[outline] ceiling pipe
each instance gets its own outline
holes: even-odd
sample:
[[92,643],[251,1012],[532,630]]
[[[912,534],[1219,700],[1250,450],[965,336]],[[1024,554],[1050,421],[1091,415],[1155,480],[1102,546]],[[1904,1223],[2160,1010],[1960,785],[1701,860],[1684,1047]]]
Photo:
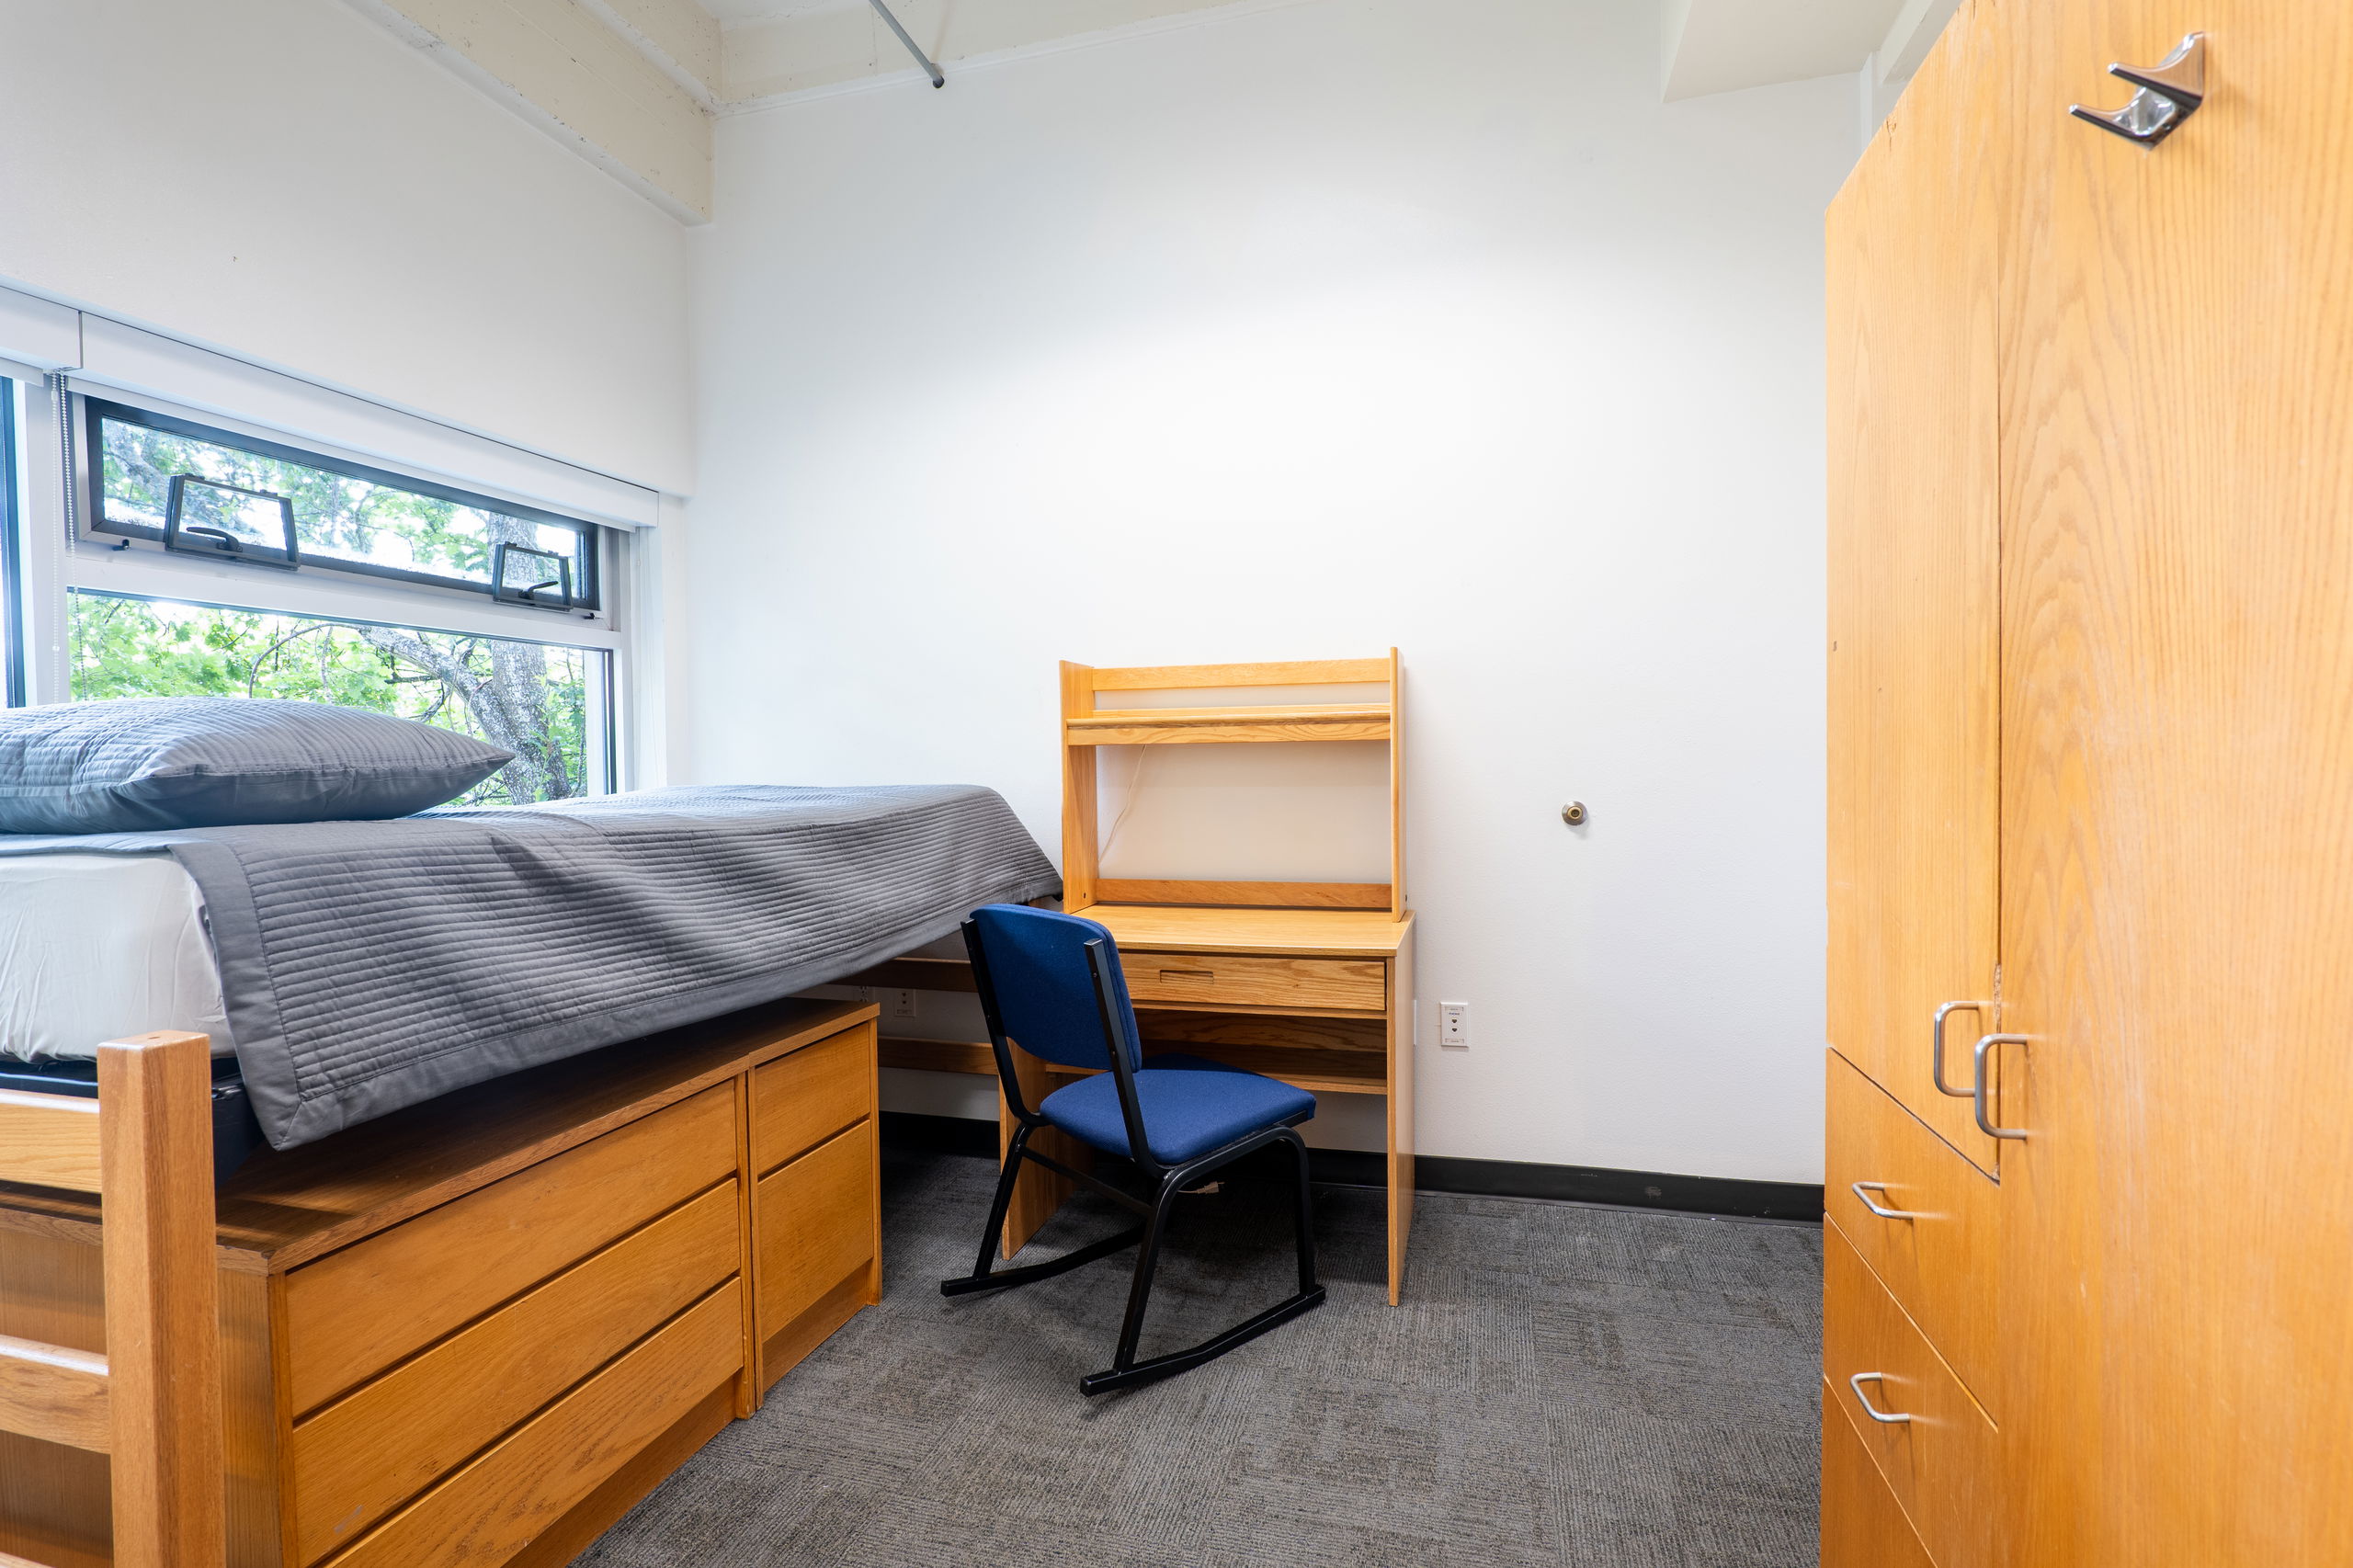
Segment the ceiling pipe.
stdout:
[[869,0],[873,7],[909,52],[924,68],[935,88],[944,86],[944,75],[939,66],[926,54],[888,7],[884,0]]

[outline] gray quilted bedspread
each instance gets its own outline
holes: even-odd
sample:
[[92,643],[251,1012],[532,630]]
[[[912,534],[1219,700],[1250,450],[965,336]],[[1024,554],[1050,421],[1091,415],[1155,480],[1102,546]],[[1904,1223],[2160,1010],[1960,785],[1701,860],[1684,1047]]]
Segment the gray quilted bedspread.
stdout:
[[835,979],[949,933],[973,906],[1053,893],[1060,880],[1045,855],[995,791],[972,786],[676,788],[517,808],[446,810],[399,819],[62,836],[0,835],[0,853],[171,853],[202,891],[240,1067],[267,1136],[281,1150],[473,1083],[776,998]]

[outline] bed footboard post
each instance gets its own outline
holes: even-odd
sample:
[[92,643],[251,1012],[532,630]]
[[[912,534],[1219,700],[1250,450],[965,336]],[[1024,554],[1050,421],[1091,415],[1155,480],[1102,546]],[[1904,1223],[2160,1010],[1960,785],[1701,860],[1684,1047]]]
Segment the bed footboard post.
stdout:
[[224,1562],[224,1464],[215,1250],[209,1041],[199,1034],[160,1032],[104,1044],[98,1050],[106,1319],[110,1411],[115,1560],[119,1568],[188,1568]]

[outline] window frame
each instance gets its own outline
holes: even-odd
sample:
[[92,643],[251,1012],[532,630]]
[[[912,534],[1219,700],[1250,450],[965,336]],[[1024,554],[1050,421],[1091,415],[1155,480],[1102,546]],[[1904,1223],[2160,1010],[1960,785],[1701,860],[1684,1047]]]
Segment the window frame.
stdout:
[[412,586],[472,596],[540,614],[597,614],[604,610],[606,528],[586,520],[155,411],[83,393],[75,483],[82,505],[75,509],[79,531],[85,539],[104,536],[164,544],[164,528],[108,518],[105,507],[103,423],[109,419],[314,470],[573,532],[581,537],[580,574],[570,606],[524,604],[498,594],[498,584],[308,553],[297,564],[269,558],[244,564],[299,572],[325,571],[381,579]]
[[[663,757],[647,750],[664,732],[659,710],[641,718],[648,671],[661,668],[659,640],[641,660],[638,622],[652,616],[638,570],[660,571],[641,526],[620,525],[430,478],[431,465],[379,468],[326,442],[318,447],[226,411],[216,415],[134,391],[123,404],[112,389],[79,387],[61,374],[22,372],[0,359],[0,376],[17,375],[20,635],[13,642],[29,703],[72,701],[72,596],[75,591],[300,618],[504,639],[595,653],[588,692],[592,733],[585,792],[616,792],[642,787],[642,771],[662,777]],[[101,403],[192,427],[197,437],[247,450],[278,448],[292,460],[341,472],[381,472],[389,483],[426,494],[453,489],[502,513],[588,528],[606,608],[564,610],[495,597],[486,583],[421,581],[367,572],[258,570],[233,560],[164,551],[160,541],[92,531],[84,502],[90,493],[90,421],[74,401]]]
[[18,479],[18,392],[15,379],[0,374],[0,708],[17,708],[27,705],[29,648],[28,638],[23,517]]

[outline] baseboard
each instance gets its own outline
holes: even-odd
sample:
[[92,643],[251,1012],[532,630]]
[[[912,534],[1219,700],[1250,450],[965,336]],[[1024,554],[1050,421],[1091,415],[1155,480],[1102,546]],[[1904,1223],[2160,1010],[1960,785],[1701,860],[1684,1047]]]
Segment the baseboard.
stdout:
[[[1818,1222],[1824,1214],[1823,1187],[1813,1185],[1421,1154],[1415,1160],[1415,1187],[1429,1192],[1537,1199],[1745,1218]],[[885,1112],[881,1119],[883,1146],[995,1158],[999,1145],[995,1123],[973,1119]],[[1316,1149],[1310,1152],[1314,1178],[1328,1185],[1378,1187],[1385,1185],[1385,1157],[1377,1152]]]

